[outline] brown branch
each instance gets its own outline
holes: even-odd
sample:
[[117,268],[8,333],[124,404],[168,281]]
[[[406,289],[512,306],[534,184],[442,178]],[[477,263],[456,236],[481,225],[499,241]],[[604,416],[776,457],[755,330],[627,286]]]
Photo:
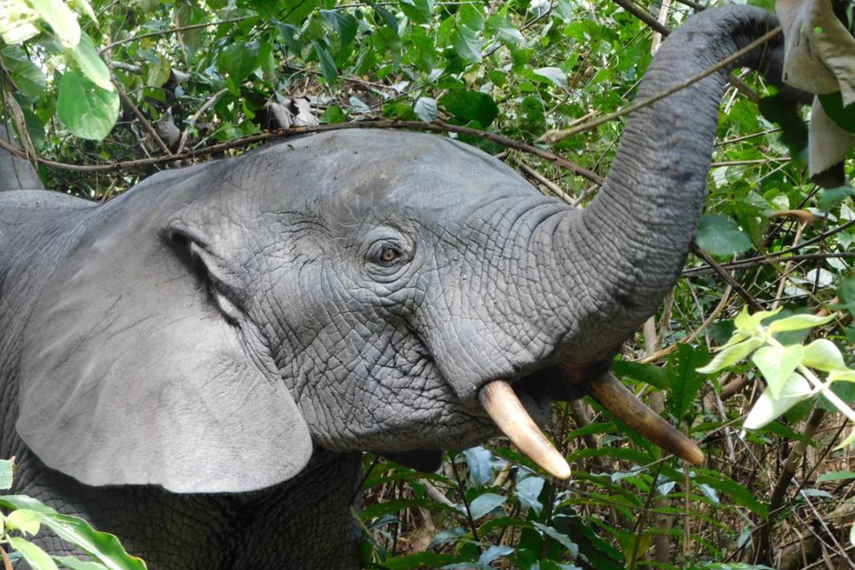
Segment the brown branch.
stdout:
[[[733,270],[745,269],[785,261],[800,261],[835,258],[855,258],[855,252],[836,252],[794,255],[783,259],[776,259],[784,253],[782,252],[777,252],[764,257],[757,257],[739,261],[722,264],[717,264],[718,268]],[[715,268],[708,266],[684,270],[680,277],[688,278],[697,277],[703,275],[712,274],[718,272]]]
[[11,562],[5,550],[0,545],[0,556],[3,562],[5,570],[13,570]]
[[570,137],[631,113],[669,96],[717,72],[742,58],[746,54],[761,46],[781,33],[781,28],[777,27],[732,55],[722,60],[717,64],[675,85],[668,89],[650,97],[631,104],[615,112],[601,117],[574,128],[559,130],[550,130],[537,140],[551,144]]
[[740,297],[755,310],[761,311],[765,308],[741,286],[732,275],[705,252],[693,244],[693,252],[700,257],[704,259],[711,268],[727,283],[733,288]]
[[148,133],[167,155],[172,155],[172,153],[153,127],[148,120],[130,98],[126,94],[119,83],[114,80],[113,83],[123,103],[129,107]]
[[[365,120],[357,122],[296,127],[253,135],[214,145],[201,149],[166,156],[94,165],[75,165],[58,162],[38,157],[38,162],[46,167],[64,171],[81,172],[105,172],[131,169],[186,160],[201,156],[219,153],[231,149],[245,147],[255,143],[287,138],[299,135],[329,131],[365,128],[415,130],[445,133],[450,132],[474,136],[536,156],[583,177],[597,184],[602,184],[603,178],[593,172],[552,153],[498,134],[442,123],[427,123],[413,121]],[[0,148],[20,157],[26,157],[24,152],[0,139]]]

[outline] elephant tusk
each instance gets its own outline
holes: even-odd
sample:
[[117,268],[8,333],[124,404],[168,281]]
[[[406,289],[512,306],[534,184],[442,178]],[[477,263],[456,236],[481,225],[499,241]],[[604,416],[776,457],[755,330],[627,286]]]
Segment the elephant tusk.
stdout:
[[639,400],[616,378],[607,371],[585,382],[585,386],[589,394],[609,412],[635,430],[641,435],[664,450],[696,465],[703,465],[704,454],[694,442],[677,430]]
[[568,479],[571,473],[570,468],[565,459],[545,436],[529,415],[509,384],[502,380],[496,380],[483,387],[478,395],[481,404],[490,417],[504,434],[527,456],[547,472],[559,479]]

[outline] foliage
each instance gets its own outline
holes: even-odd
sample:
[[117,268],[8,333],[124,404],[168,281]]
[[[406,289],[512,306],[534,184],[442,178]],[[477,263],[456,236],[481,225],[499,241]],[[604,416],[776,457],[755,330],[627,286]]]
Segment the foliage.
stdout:
[[[691,468],[666,455],[591,402],[559,403],[549,432],[575,468],[570,483],[551,481],[503,441],[447,456],[439,474],[422,474],[367,454],[362,510],[364,566],[377,569],[437,568],[610,569],[638,567],[720,569],[782,568],[791,551],[808,558],[810,551],[788,547],[820,540],[822,556],[848,558],[840,545],[852,516],[838,513],[855,483],[850,449],[840,449],[841,416],[829,413],[811,432],[816,410],[845,410],[855,395],[850,381],[855,305],[851,152],[830,189],[819,189],[808,177],[804,114],[774,97],[776,89],[749,75],[745,80],[762,99],[761,112],[745,92],[730,88],[724,99],[704,218],[697,237],[698,250],[646,334],[628,340],[615,365],[616,374],[668,419],[699,442],[709,458],[703,468]],[[206,149],[220,142],[249,147],[242,138],[280,127],[390,118],[484,129],[534,146],[542,135],[627,106],[651,58],[654,36],[648,26],[612,0],[563,0],[338,2],[334,0],[139,0],[129,3],[46,0],[0,0],[7,13],[0,15],[0,78],[5,120],[19,132],[29,153],[72,165],[105,166],[98,174],[41,167],[46,186],[97,200],[107,200],[180,155],[185,162],[207,159]],[[545,192],[588,203],[597,185],[554,164],[467,134],[456,137],[503,157]],[[602,176],[607,172],[621,136],[622,121],[611,121],[559,142],[550,150]],[[849,129],[852,107],[830,92],[821,103],[841,129]],[[663,11],[666,26],[675,27],[692,12],[686,2]],[[816,321],[809,317],[837,299],[835,320]],[[713,345],[724,345],[708,367],[709,376],[700,374]],[[666,3],[639,3],[655,15]],[[31,507],[45,526],[56,518]],[[115,163],[150,158],[147,162],[113,167]],[[770,311],[748,315],[745,305]],[[76,16],[55,17],[69,6]],[[745,419],[754,430],[738,433]],[[795,322],[811,326],[786,331]],[[237,151],[218,145],[217,154]],[[808,339],[815,325],[821,336]]]
[[[145,570],[146,564],[138,558],[128,555],[115,536],[97,531],[81,518],[61,514],[37,500],[24,495],[0,495],[0,539],[0,554],[6,556],[4,546],[10,546],[17,551],[13,554],[23,558],[33,570],[56,570],[63,567],[72,570]],[[28,539],[40,533],[42,524],[57,536],[80,550],[84,558],[48,555],[36,542]],[[13,481],[14,460],[0,460],[0,490],[10,489]]]

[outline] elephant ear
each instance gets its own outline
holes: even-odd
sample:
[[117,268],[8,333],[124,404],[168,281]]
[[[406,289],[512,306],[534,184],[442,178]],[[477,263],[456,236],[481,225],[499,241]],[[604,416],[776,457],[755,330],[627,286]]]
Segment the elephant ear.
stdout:
[[26,330],[21,364],[20,415],[16,428],[26,443],[46,465],[90,485],[155,484],[174,492],[245,492],[274,485],[300,473],[312,454],[309,429],[269,356],[258,348],[265,344],[252,325],[224,318],[212,300],[204,265],[191,251],[198,245],[171,235],[168,228],[175,222],[173,200],[158,194],[156,187],[148,194],[134,191],[105,206],[42,291]]

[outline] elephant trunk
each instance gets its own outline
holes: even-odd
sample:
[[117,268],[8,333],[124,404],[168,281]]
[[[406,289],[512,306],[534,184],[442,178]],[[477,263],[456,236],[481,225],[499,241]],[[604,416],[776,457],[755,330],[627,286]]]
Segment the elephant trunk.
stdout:
[[[588,363],[611,357],[623,341],[649,317],[675,283],[694,238],[704,199],[721,99],[729,70],[723,69],[674,94],[636,111],[630,118],[610,172],[599,194],[570,230],[556,237],[555,252],[566,257],[582,297],[574,301],[586,309],[580,317],[581,334],[570,351],[573,362]],[[669,37],[655,57],[639,88],[639,101],[662,92],[711,67],[777,26],[777,22],[772,14],[750,6],[731,6],[697,13]],[[767,45],[750,52],[740,64],[758,69],[779,69],[780,47]]]

